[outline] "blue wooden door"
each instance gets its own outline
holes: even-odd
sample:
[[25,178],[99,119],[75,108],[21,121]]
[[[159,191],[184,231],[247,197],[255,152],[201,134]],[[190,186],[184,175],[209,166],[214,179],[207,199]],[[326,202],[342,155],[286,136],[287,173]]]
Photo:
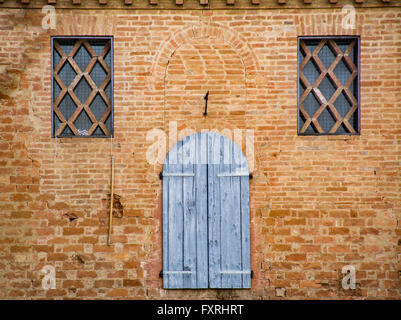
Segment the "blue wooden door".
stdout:
[[237,145],[225,137],[214,133],[208,133],[208,201],[209,267],[209,288],[250,288],[250,279],[251,275],[250,266],[249,216],[249,173],[245,156]]
[[163,288],[250,288],[249,206],[249,173],[245,158],[241,150],[230,140],[216,133],[209,132],[192,135],[180,141],[169,151],[163,169]]

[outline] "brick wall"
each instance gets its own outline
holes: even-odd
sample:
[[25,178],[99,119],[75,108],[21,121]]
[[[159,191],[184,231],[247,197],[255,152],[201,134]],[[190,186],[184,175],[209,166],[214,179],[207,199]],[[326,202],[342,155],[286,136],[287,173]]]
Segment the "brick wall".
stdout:
[[[0,17],[0,298],[72,298],[265,298],[400,298],[401,210],[401,14],[390,8],[357,8],[356,28],[352,30],[341,29],[342,8],[330,9],[223,10],[210,11],[58,10],[56,30],[44,30],[41,26],[43,15],[40,9],[1,9]],[[254,179],[250,181],[252,290],[163,290],[159,272],[162,268],[161,233],[161,182],[158,177],[162,164],[149,164],[145,154],[153,142],[145,138],[150,129],[159,129],[174,137],[171,131],[176,125],[179,137],[193,131],[217,129],[229,136],[235,129],[254,130]],[[51,35],[114,35],[114,115],[115,137],[111,139],[51,139]],[[297,136],[297,39],[298,35],[361,35],[361,136]],[[110,180],[110,153],[115,157],[115,192],[120,198],[124,217],[113,219],[113,245],[106,245]],[[356,290],[342,290],[343,265],[355,265],[357,286]],[[56,268],[56,289],[43,290],[41,268],[50,264]],[[211,90],[207,117],[202,116],[205,90]]]

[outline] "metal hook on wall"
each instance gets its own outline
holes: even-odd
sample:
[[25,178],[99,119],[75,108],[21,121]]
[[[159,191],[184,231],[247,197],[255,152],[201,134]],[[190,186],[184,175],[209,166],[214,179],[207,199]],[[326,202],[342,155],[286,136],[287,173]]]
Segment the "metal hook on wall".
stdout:
[[206,116],[207,114],[207,107],[208,103],[209,89],[204,97],[205,103],[205,109],[203,115]]

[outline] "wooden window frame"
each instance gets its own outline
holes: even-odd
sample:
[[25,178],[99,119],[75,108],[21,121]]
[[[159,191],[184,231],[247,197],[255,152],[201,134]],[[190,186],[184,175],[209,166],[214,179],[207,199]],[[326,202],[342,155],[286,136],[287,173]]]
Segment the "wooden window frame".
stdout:
[[[360,118],[360,36],[298,36],[297,43],[297,135],[302,136],[327,135],[361,135]],[[343,121],[347,118],[347,114],[343,119],[338,113],[333,104],[344,89],[337,93],[340,84],[343,89],[344,88],[349,86],[336,83],[336,91],[332,96],[328,102],[326,102],[326,107],[323,107],[324,103],[316,110],[314,115],[310,115],[305,121],[305,124],[301,126],[300,121],[301,113],[305,112],[302,106],[302,97],[300,93],[300,89],[303,74],[302,72],[308,61],[312,59],[316,62],[315,58],[326,42],[334,42],[336,40],[355,40],[354,50],[355,50],[356,61],[351,61],[355,66],[355,70],[352,71],[351,74],[355,71],[356,74],[352,81],[356,80],[354,92],[352,94],[355,99],[354,106],[351,106],[351,109],[356,108],[356,110],[350,115],[354,114],[357,118],[355,127],[351,127],[356,131],[352,132],[350,124]],[[333,118],[336,122],[332,129],[336,126],[336,130],[344,123],[350,132],[324,132],[320,126],[317,120],[320,115],[327,107],[330,113],[336,114]],[[307,53],[308,59],[307,61],[307,57],[300,59],[302,57],[301,50],[301,45],[303,40],[322,40],[319,44],[320,48],[317,52],[311,52]],[[336,77],[334,70],[338,63],[343,58],[339,58],[337,62],[333,61],[332,65],[327,69],[324,67],[318,57],[317,57],[319,68],[324,68],[324,71],[317,70],[319,75],[315,83],[319,80],[319,85],[330,72]],[[305,133],[306,129],[310,126],[312,121],[314,125],[317,123],[318,131],[323,131],[323,132]],[[303,99],[305,99],[312,90],[316,90],[318,88],[314,88],[314,84],[310,84],[310,86],[305,89]],[[340,56],[338,55],[345,56],[341,53],[337,53],[335,60]],[[334,95],[336,95],[335,99],[331,101]],[[319,113],[315,119],[315,114],[319,112]],[[325,43],[321,45],[323,39]],[[305,125],[308,121],[309,125]],[[307,62],[303,63],[306,59]]]
[[[51,120],[51,134],[52,138],[114,138],[114,47],[113,36],[52,36],[51,39]],[[78,84],[83,77],[92,87],[91,97],[92,96],[88,105],[79,103],[81,101],[72,98],[77,107],[76,116],[72,115],[67,121],[63,121],[59,128],[59,133],[55,132],[55,111],[62,114],[57,105],[60,104],[63,98],[57,100],[54,96],[54,82],[58,75],[55,71],[57,66],[60,71],[65,62],[62,65],[54,66],[54,54],[55,46],[59,40],[76,40],[81,43],[75,49],[73,48],[69,54],[60,58],[68,61],[70,65],[75,64],[74,56],[79,50],[82,44],[86,48],[92,58],[86,69],[91,65],[88,72],[84,69],[79,75],[74,67],[74,71],[78,74],[68,88],[64,85],[63,91],[70,93]],[[93,125],[96,119],[97,126],[90,129],[88,135],[80,135],[74,125],[68,127],[75,135],[61,135],[64,129],[68,122],[74,122],[84,109],[86,114],[90,117]],[[98,121],[89,107],[99,92],[108,109],[110,110],[105,118]],[[111,47],[101,56],[95,55],[88,50],[88,40],[102,40],[109,41]],[[97,86],[91,78],[89,74],[98,62],[106,71],[106,79],[110,76],[110,80],[104,85]],[[102,60],[110,50],[110,62],[110,67]],[[99,126],[105,135],[92,135],[98,126]],[[111,86],[110,96],[109,98],[103,90],[109,85]],[[111,123],[110,130],[108,130],[105,123],[109,116]],[[63,125],[62,131],[60,129]]]

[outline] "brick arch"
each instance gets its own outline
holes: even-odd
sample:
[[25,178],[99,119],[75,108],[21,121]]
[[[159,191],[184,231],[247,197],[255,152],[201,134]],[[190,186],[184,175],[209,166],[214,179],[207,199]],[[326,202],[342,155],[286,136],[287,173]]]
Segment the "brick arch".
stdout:
[[188,120],[194,117],[201,121],[203,118],[205,93],[209,91],[208,108],[209,118],[224,117],[236,115],[240,112],[246,110],[246,71],[240,55],[230,45],[215,38],[200,38],[196,39],[189,39],[179,47],[171,57],[165,71],[164,82],[165,112],[166,119]]
[[246,81],[249,82],[248,75],[251,78],[255,75],[259,67],[256,57],[245,39],[232,29],[213,23],[201,23],[197,25],[191,25],[171,35],[161,46],[155,59],[153,67],[153,78],[155,86],[162,85],[163,87],[164,76],[170,60],[178,48],[187,42],[197,39],[213,38],[218,39],[232,47],[238,54],[240,56],[244,66],[247,77]]

